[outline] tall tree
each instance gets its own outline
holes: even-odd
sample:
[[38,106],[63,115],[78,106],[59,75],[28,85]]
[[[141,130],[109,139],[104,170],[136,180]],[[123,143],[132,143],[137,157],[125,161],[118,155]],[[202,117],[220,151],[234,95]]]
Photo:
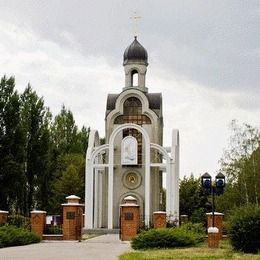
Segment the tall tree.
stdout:
[[40,180],[42,180],[42,176],[44,176],[49,172],[48,163],[49,144],[48,127],[48,121],[45,117],[49,116],[48,110],[44,105],[43,98],[38,97],[35,91],[34,92],[29,84],[21,96],[22,103],[21,108],[22,127],[25,135],[25,140],[26,140],[24,149],[25,151],[25,167],[26,185],[25,189],[26,199],[26,205],[24,210],[27,215],[33,207],[37,207],[36,195],[39,191],[40,187]]
[[21,194],[22,194],[22,188],[25,183],[25,178],[23,170],[24,153],[23,149],[24,141],[22,130],[20,126],[20,101],[18,93],[14,90],[15,86],[15,80],[13,76],[8,79],[4,76],[1,80],[0,85],[0,208],[11,210],[11,208],[18,209],[22,207],[23,201]]
[[[259,129],[251,126],[247,124],[239,125],[237,121],[233,120],[231,124],[231,128],[232,134],[231,134],[229,147],[225,150],[223,158],[221,160],[221,170],[228,178],[228,188],[225,192],[222,199],[230,202],[229,208],[233,206],[252,203],[259,204],[260,198],[260,185],[259,181],[260,175],[260,133]],[[224,206],[223,201],[219,198],[219,203]],[[235,198],[232,201],[231,198]]]

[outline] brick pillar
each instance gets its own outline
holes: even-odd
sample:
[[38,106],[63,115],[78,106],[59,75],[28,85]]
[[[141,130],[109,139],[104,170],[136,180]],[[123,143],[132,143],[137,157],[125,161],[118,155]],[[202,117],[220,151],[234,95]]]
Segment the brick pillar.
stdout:
[[158,212],[153,212],[153,225],[155,229],[160,228],[166,228],[166,212],[162,211],[156,211]]
[[82,236],[83,218],[83,204],[79,204],[80,197],[74,196],[76,195],[73,195],[66,197],[67,203],[63,204],[62,203],[63,211],[63,240],[78,240],[80,241]]
[[[218,228],[219,232],[218,235],[220,240],[222,239],[223,229],[223,223],[224,215],[223,213],[215,212],[214,215],[214,226]],[[206,214],[207,216],[207,228],[212,227],[213,223],[212,213],[208,213]]]
[[180,215],[180,224],[182,225],[188,223],[188,215]]
[[43,233],[44,231],[46,220],[46,211],[35,210],[30,212],[31,214],[31,230],[40,237],[42,238]]
[[218,248],[219,244],[219,231],[217,227],[209,227],[208,230],[208,247],[211,248]]
[[8,214],[9,212],[8,211],[4,211],[0,210],[0,226],[6,222],[7,220]]
[[139,229],[140,221],[140,208],[138,204],[137,206],[137,201],[134,197],[130,196],[127,196],[124,200],[124,204],[120,204],[120,239],[123,241],[128,241],[132,239],[137,233]]

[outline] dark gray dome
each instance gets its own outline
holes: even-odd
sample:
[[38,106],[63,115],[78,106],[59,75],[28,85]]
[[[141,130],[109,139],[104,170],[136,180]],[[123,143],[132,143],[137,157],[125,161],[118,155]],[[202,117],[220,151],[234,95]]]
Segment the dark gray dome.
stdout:
[[137,37],[135,35],[135,38],[133,42],[127,47],[124,53],[124,65],[128,63],[128,61],[143,61],[147,66],[148,59],[148,55],[146,49],[137,41]]

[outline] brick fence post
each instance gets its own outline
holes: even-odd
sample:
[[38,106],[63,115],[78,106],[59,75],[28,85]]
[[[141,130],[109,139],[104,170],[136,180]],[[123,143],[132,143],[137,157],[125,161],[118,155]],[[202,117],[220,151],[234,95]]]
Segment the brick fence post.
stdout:
[[124,200],[124,204],[120,204],[120,239],[123,241],[128,241],[132,239],[137,233],[139,229],[140,223],[140,208],[138,204],[137,206],[137,201],[134,197],[130,196],[127,196]]
[[156,211],[158,212],[153,212],[153,225],[155,229],[160,228],[166,228],[166,212],[162,211]]
[[180,224],[182,225],[188,223],[188,215],[180,215]]
[[0,225],[4,224],[7,220],[8,214],[10,212],[6,211],[0,210]]
[[83,207],[84,205],[79,203],[80,197],[73,195],[66,197],[67,203],[62,204],[63,210],[63,240],[77,240],[81,241],[82,234],[83,220]]
[[46,211],[35,210],[30,212],[31,214],[31,230],[40,237],[42,238],[43,233],[44,231],[46,220]]
[[[215,227],[217,227],[219,231],[218,233],[218,237],[220,241],[222,239],[223,231],[223,225],[224,215],[223,213],[215,212],[214,215],[214,223]],[[213,223],[213,219],[211,211],[210,213],[206,213],[207,217],[207,228],[208,228],[212,227]]]
[[219,231],[217,227],[209,227],[208,230],[208,247],[211,248],[218,248],[219,244]]

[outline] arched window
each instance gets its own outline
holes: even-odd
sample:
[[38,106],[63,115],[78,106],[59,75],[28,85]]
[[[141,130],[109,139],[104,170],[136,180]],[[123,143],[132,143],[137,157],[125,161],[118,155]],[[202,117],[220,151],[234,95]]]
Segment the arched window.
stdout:
[[115,120],[114,123],[115,124],[134,123],[140,125],[147,124],[151,124],[151,121],[149,117],[145,115],[142,114],[142,106],[141,102],[138,98],[134,97],[130,97],[124,102],[123,111],[123,115],[118,116]]
[[139,85],[138,82],[139,78],[138,80],[139,76],[139,74],[137,70],[132,70],[131,73],[131,86],[134,87],[138,86]]
[[[151,119],[147,116],[142,114],[142,104],[140,100],[138,98],[134,97],[129,97],[124,103],[123,110],[123,114],[115,118],[114,124],[134,123],[135,124],[140,125],[147,124],[151,124]],[[123,137],[125,137],[129,135],[133,136],[137,139],[138,145],[138,163],[141,167],[142,161],[142,134],[138,131],[135,129],[130,128],[128,129],[123,130]]]

